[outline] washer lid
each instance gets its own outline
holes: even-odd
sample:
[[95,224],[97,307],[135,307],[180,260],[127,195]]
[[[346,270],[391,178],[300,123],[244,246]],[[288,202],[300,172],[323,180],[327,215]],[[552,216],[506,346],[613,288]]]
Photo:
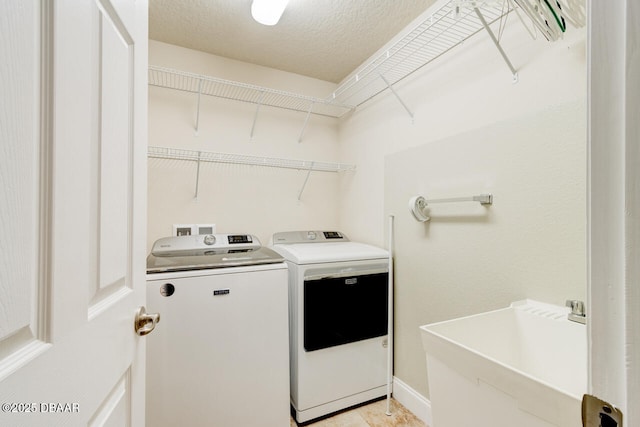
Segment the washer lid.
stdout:
[[147,273],[154,273],[232,267],[276,263],[284,261],[282,257],[272,250],[261,246],[257,237],[245,234],[217,234],[211,235],[169,237],[159,239],[155,242],[151,253],[147,259]]
[[287,260],[299,264],[310,264],[334,262],[381,259],[386,259],[390,255],[387,251],[377,247],[361,243],[353,242],[330,242],[326,243],[315,243],[273,244],[272,249],[280,254]]
[[178,271],[184,271],[233,267],[267,264],[283,262],[284,258],[274,251],[268,248],[261,247],[256,249],[207,251],[198,254],[192,253],[182,256],[157,256],[150,254],[147,259],[147,273],[158,273]]

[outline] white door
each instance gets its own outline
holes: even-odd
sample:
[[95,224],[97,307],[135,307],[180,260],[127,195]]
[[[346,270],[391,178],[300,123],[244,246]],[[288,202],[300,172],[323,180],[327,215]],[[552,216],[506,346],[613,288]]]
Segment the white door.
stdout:
[[144,339],[134,333],[134,312],[145,302],[144,278],[146,203],[146,128],[147,0],[1,0],[0,5],[0,377],[0,426],[144,426]]

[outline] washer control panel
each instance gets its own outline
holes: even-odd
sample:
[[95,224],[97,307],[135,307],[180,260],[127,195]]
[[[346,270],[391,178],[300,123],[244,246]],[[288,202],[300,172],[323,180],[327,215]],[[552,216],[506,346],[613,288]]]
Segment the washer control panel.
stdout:
[[257,237],[249,234],[209,234],[207,235],[175,236],[162,238],[157,240],[154,244],[151,253],[157,256],[179,256],[182,252],[195,251],[205,249],[209,250],[218,249],[227,249],[231,248],[238,249],[257,249],[261,247],[261,244]]

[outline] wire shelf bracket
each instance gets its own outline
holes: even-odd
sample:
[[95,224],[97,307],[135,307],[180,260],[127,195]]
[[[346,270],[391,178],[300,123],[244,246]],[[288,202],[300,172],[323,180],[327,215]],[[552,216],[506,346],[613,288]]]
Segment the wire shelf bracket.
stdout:
[[254,116],[253,122],[250,133],[250,137],[251,141],[253,139],[255,127],[259,112],[264,100],[265,92],[262,92],[262,94],[258,103],[256,109]]
[[314,106],[313,101],[310,105],[306,115],[304,123],[298,138],[298,143],[301,143],[302,141],[303,135],[308,123],[309,118],[312,112],[313,106],[313,104]]
[[356,166],[350,164],[314,161],[276,158],[254,156],[235,154],[188,150],[153,146],[149,146],[147,153],[148,158],[191,161],[196,163],[195,199],[199,198],[201,162],[257,166],[301,170],[307,171],[306,177],[298,194],[298,200],[300,200],[310,178],[311,172],[352,172],[356,170]]
[[380,78],[384,81],[388,88],[404,108],[409,115],[412,121],[413,124],[414,120],[414,115],[392,86],[385,77],[381,74],[380,73]]
[[200,105],[202,90],[202,79],[200,79],[199,82],[198,86],[197,103],[196,115],[195,128],[195,133],[196,137],[198,135],[199,127],[200,109]]
[[312,171],[313,171],[314,162],[311,162],[311,164],[309,168],[302,186],[298,195],[298,201],[302,200],[301,199],[302,194],[306,186]]
[[503,59],[509,68],[512,74],[512,79],[513,83],[518,83],[518,74],[514,66],[513,66],[506,53],[500,44],[498,40],[485,19],[479,8],[476,6],[474,9],[477,16],[501,55]]
[[198,197],[199,185],[200,172],[201,156],[201,152],[197,152],[197,161],[196,174],[195,193],[194,197],[197,201]]

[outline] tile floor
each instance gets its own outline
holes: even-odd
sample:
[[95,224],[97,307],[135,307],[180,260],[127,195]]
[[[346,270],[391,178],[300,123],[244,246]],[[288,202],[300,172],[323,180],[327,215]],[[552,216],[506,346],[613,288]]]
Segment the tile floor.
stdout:
[[[391,400],[391,416],[386,416],[387,401],[383,399],[339,413],[333,416],[305,425],[311,427],[428,427],[412,413],[394,399]],[[291,418],[290,427],[297,427],[296,422]]]

